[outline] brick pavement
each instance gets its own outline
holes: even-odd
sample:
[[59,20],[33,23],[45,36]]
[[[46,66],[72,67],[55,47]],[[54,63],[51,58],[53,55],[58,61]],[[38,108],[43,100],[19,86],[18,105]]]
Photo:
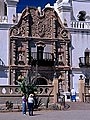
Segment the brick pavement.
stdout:
[[66,104],[70,105],[69,109],[60,111],[61,110],[48,110],[44,111],[46,110],[40,111],[34,111],[34,116],[29,116],[27,112],[27,115],[24,115],[20,112],[10,112],[0,113],[0,120],[90,120],[90,104],[86,103],[82,103],[78,102],[74,103],[69,102]]
[[0,113],[0,120],[90,120],[90,110],[75,110],[63,111],[59,111],[55,110],[57,111],[36,111],[34,112],[34,116],[29,116],[27,112],[27,115],[22,115],[22,113],[20,112],[13,112],[9,113],[11,112],[5,113]]
[[66,106],[68,109],[69,110],[90,110],[90,103],[78,102],[66,102]]

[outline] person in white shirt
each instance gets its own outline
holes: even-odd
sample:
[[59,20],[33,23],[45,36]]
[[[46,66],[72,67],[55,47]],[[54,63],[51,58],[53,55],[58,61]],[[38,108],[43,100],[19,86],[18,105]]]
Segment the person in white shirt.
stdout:
[[28,105],[29,115],[32,116],[33,116],[33,112],[34,100],[33,96],[35,95],[31,94],[30,94],[28,98]]
[[74,88],[72,88],[71,93],[71,100],[73,103],[73,99],[76,103],[76,92]]

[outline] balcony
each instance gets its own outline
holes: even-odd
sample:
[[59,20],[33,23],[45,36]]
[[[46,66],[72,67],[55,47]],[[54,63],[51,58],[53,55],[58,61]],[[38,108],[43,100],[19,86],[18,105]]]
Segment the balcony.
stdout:
[[79,60],[79,67],[90,67],[90,57],[80,57]]
[[32,59],[31,60],[31,64],[34,65],[38,64],[40,66],[53,66],[54,64],[54,57],[53,53],[44,52],[42,53],[33,52],[31,53]]
[[72,28],[79,29],[90,29],[90,22],[82,21],[72,21],[71,26]]

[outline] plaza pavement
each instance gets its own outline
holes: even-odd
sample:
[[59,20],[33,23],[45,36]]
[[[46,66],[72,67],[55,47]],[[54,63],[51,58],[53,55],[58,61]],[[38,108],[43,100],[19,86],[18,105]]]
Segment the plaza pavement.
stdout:
[[51,110],[52,111],[49,110],[47,111],[34,111],[34,116],[29,116],[27,112],[27,115],[24,115],[20,112],[14,112],[0,113],[0,120],[90,120],[90,110],[68,110],[64,111],[54,110],[55,111]]

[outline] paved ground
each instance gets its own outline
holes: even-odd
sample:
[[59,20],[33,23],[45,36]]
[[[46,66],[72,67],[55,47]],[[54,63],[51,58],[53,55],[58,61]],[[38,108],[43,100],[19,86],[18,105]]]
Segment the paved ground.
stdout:
[[71,110],[69,111],[40,111],[34,112],[34,116],[28,116],[28,114],[26,115],[22,115],[22,113],[18,112],[14,113],[16,112],[10,112],[12,113],[8,112],[10,113],[0,113],[0,120],[90,120],[90,110],[84,110],[86,111],[82,110]]
[[65,110],[60,111],[58,110],[50,110],[44,111],[46,110],[42,111],[34,111],[34,116],[29,116],[27,112],[27,115],[24,115],[20,112],[14,112],[0,113],[0,120],[90,120],[90,104],[86,103],[78,103],[80,102],[73,103],[69,103],[71,102],[65,104],[68,106],[69,106],[69,108]]
[[68,110],[90,110],[90,103],[78,102],[67,102],[66,104],[66,108],[68,108]]

